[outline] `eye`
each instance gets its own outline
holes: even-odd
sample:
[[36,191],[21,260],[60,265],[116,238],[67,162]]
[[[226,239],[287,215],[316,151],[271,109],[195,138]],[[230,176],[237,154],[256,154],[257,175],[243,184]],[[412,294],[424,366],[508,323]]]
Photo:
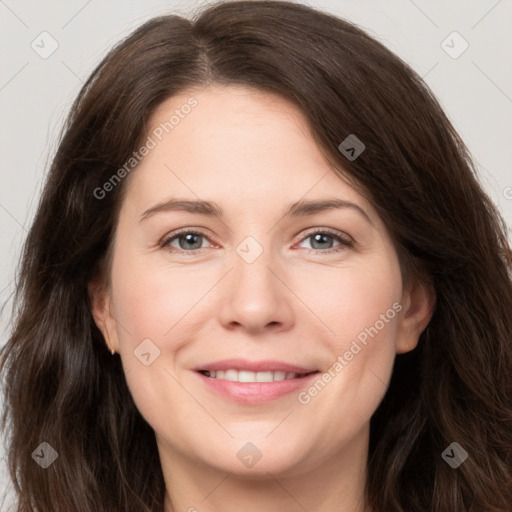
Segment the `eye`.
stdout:
[[[301,239],[301,243],[307,240],[311,239],[312,246],[311,250],[318,253],[331,253],[340,252],[348,247],[353,247],[354,243],[349,236],[337,231],[326,228],[317,228]],[[163,239],[159,244],[161,248],[168,248],[173,252],[186,252],[193,253],[204,248],[202,243],[206,240],[209,240],[208,236],[202,232],[187,228],[177,232],[171,233],[169,237]],[[333,240],[339,242],[333,249]]]
[[[311,240],[312,250],[316,252],[329,253],[339,252],[349,247],[353,247],[354,244],[352,239],[346,235],[336,231],[324,228],[317,228],[317,229],[309,233],[306,237],[302,239],[301,243],[307,240]],[[339,241],[339,244],[333,248],[333,240]]]
[[[179,252],[192,252],[203,248],[202,243],[204,239],[208,240],[208,237],[203,233],[199,231],[195,231],[188,229],[184,229],[184,230],[171,234],[171,236],[166,238],[159,244],[162,248],[166,247],[171,248],[172,252],[176,251]],[[172,245],[175,240],[178,244],[178,247]]]

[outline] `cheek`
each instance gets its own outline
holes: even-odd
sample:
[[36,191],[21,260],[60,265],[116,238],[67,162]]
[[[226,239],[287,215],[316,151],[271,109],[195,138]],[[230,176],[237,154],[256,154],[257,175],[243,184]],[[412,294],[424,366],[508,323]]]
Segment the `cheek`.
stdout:
[[113,287],[115,291],[114,302],[122,363],[128,387],[139,412],[156,432],[166,432],[179,439],[183,432],[174,416],[173,411],[180,410],[184,417],[190,408],[190,397],[176,379],[178,375],[177,369],[180,352],[194,333],[194,327],[190,325],[188,314],[195,313],[193,307],[204,292],[196,287],[192,276],[181,271],[152,268],[146,264],[142,264],[134,258],[131,262],[127,257],[119,259],[116,273],[112,275]]
[[[310,298],[310,306],[313,311],[317,311],[326,329],[323,338],[324,346],[319,346],[319,350],[326,349],[325,354],[322,379],[302,397],[301,403],[315,402],[331,407],[336,404],[336,410],[355,413],[361,418],[369,418],[384,395],[393,367],[398,322],[401,312],[402,282],[399,264],[391,247],[386,247],[372,258],[353,260],[354,263],[345,267],[318,274],[312,287],[313,280],[308,281],[310,289],[303,289],[302,293]],[[345,404],[341,408],[337,404]]]
[[[168,343],[182,327],[181,323],[211,286],[210,282],[205,275],[200,272],[192,272],[185,268],[167,267],[154,264],[151,258],[138,257],[120,257],[116,271],[113,275],[114,303],[116,318],[127,328],[119,333],[131,344],[139,342],[145,338],[155,339],[155,343]],[[130,333],[126,338],[126,331]]]
[[330,322],[337,335],[325,336],[323,349],[327,348],[325,362],[317,379],[297,397],[303,418],[315,416],[315,424],[311,426],[309,434],[320,441],[315,448],[319,453],[332,449],[333,439],[336,446],[345,446],[369,421],[385,395],[392,371],[395,357],[395,343],[398,319],[401,310],[400,297],[393,285],[383,286],[376,289],[355,279],[344,282],[353,284],[351,300],[345,297],[336,303],[337,317],[333,313]]
[[113,297],[114,309],[120,346],[120,353],[128,385],[139,410],[148,421],[162,415],[161,406],[163,402],[172,402],[180,396],[179,392],[163,393],[177,386],[170,374],[175,375],[176,359],[181,347],[185,345],[191,333],[187,315],[194,312],[193,307],[203,293],[200,282],[196,283],[194,274],[174,269],[158,268],[150,263],[151,258],[147,258],[134,251],[120,251],[114,256],[112,276]]
[[350,348],[345,344],[358,337],[364,342],[365,336],[370,336],[368,329],[376,337],[375,326],[380,338],[394,339],[397,313],[395,303],[399,304],[402,294],[402,282],[399,264],[391,248],[385,247],[383,249],[365,258],[354,257],[338,268],[332,267],[318,267],[300,286],[299,294],[310,309],[315,312],[333,341],[332,345],[337,351]]

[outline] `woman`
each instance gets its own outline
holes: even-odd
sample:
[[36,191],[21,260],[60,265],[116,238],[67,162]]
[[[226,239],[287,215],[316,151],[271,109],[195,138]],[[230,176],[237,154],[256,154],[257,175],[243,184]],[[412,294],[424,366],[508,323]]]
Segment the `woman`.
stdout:
[[73,106],[22,255],[15,328],[2,353],[10,466],[20,512],[50,511],[373,511],[507,511],[512,505],[512,314],[511,252],[501,217],[480,186],[467,150],[425,84],[405,63],[352,24],[308,7],[286,2],[238,1],[209,6],[193,21],[167,15],[148,21],[110,52],[89,78]]

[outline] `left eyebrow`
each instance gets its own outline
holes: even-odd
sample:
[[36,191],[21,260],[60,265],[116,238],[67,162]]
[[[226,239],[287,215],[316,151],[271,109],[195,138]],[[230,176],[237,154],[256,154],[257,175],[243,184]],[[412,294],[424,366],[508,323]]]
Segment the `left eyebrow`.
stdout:
[[327,199],[323,200],[308,200],[310,201],[303,200],[292,204],[285,213],[284,216],[310,216],[327,210],[349,208],[353,209],[363,216],[369,223],[373,225],[373,222],[370,217],[363,208],[356,204],[348,201],[337,199]]
[[[213,202],[201,200],[189,200],[172,198],[172,199],[159,203],[148,209],[140,216],[140,222],[158,213],[172,211],[185,211],[191,213],[209,216],[223,217],[223,211],[221,207]],[[283,217],[291,216],[296,217],[310,216],[327,210],[349,208],[353,209],[362,215],[373,226],[373,222],[365,210],[356,204],[348,201],[337,199],[326,199],[324,200],[304,200],[298,201],[290,205],[283,215]]]

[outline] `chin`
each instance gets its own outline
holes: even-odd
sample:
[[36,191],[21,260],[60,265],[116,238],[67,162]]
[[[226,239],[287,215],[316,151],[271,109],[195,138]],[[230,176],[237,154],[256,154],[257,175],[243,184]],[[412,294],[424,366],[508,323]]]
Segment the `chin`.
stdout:
[[304,464],[303,451],[298,449],[299,445],[304,447],[304,443],[292,443],[286,446],[281,443],[275,443],[270,439],[264,439],[269,434],[263,433],[256,437],[244,437],[242,442],[239,437],[220,444],[218,439],[212,445],[219,447],[214,453],[210,452],[205,461],[203,452],[202,457],[205,463],[223,472],[228,472],[242,477],[255,478],[268,477],[268,472],[274,475],[291,476],[302,474],[306,471],[306,465]]

